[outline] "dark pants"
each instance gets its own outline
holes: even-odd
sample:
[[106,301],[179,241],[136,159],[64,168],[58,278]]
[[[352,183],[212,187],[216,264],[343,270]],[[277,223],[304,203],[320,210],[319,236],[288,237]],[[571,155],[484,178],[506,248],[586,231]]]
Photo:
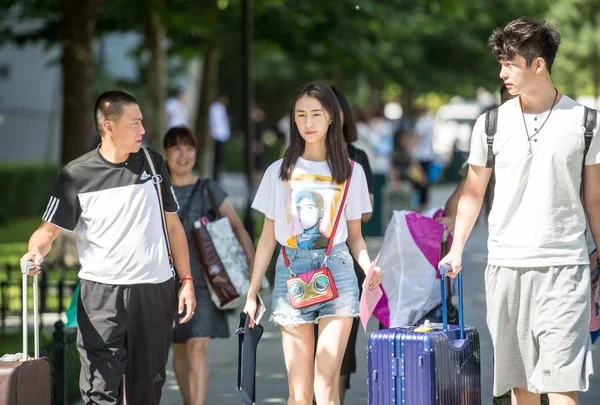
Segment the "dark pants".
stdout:
[[85,405],[159,405],[163,388],[166,377],[166,366],[171,339],[173,323],[176,307],[176,296],[173,278],[161,284],[109,285],[81,279],[77,318],[79,327],[77,344],[81,360],[80,389]]
[[[413,184],[418,193],[419,199],[419,204],[426,205],[429,201],[429,195],[430,185],[428,180],[427,184],[422,184],[415,182]],[[429,161],[419,161],[419,164],[427,177],[428,174],[429,166],[433,162]]]
[[218,177],[220,173],[221,163],[223,157],[224,147],[225,142],[223,142],[215,140],[214,143],[214,150],[213,173],[213,180],[218,181]]

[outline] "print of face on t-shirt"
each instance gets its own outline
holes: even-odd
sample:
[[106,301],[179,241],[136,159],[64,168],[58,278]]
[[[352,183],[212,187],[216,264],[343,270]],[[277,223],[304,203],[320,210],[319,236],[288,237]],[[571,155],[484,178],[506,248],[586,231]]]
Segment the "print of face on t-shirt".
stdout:
[[[316,162],[307,160],[300,157],[295,164],[289,180],[282,180],[280,174],[283,159],[278,160],[268,167],[256,193],[252,207],[262,213],[273,222],[275,237],[279,244],[295,249],[322,249],[327,247],[341,202],[345,185],[333,182],[328,162]],[[332,245],[346,242],[348,235],[347,221],[361,220],[362,213],[371,212],[371,207],[366,179],[361,164],[355,163],[346,201]]]
[[288,225],[287,234],[287,245],[293,248],[304,249],[321,249],[326,248],[329,241],[342,195],[344,184],[336,184],[330,176],[319,175],[304,173],[297,174],[295,173],[284,188],[284,199]]

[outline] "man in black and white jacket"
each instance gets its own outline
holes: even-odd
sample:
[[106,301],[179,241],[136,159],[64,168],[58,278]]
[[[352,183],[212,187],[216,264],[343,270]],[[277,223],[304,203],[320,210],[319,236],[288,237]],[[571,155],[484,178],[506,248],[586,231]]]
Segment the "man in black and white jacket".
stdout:
[[[38,272],[44,259],[61,230],[77,231],[77,243],[81,268],[79,275],[81,281],[78,305],[78,345],[82,365],[80,383],[81,394],[86,404],[108,404],[158,405],[166,377],[165,372],[174,318],[177,310],[183,324],[191,318],[196,305],[185,233],[177,215],[178,206],[163,159],[158,153],[150,152],[157,174],[153,175],[151,163],[141,148],[144,131],[141,112],[135,97],[121,91],[108,91],[97,99],[94,112],[97,129],[101,136],[101,144],[94,150],[67,164],[61,171],[40,225],[29,241],[29,251],[21,260],[35,263],[29,274]],[[181,285],[178,295],[178,305],[172,262],[176,268]],[[162,200],[159,194],[155,183],[159,184]],[[167,247],[170,239],[172,250]]]

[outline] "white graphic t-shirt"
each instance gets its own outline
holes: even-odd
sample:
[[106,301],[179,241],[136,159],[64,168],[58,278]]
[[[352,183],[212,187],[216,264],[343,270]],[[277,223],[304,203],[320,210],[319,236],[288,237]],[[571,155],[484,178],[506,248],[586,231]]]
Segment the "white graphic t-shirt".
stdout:
[[[343,196],[344,184],[334,183],[327,162],[316,162],[298,158],[290,180],[283,182],[279,176],[282,159],[273,163],[266,171],[251,207],[261,212],[268,218],[274,220],[275,236],[279,243],[290,248],[307,249],[322,249],[326,248],[330,238],[337,213]],[[345,206],[332,245],[345,242],[348,234],[346,221],[360,219],[363,213],[372,212],[364,170],[360,164],[355,162]]]

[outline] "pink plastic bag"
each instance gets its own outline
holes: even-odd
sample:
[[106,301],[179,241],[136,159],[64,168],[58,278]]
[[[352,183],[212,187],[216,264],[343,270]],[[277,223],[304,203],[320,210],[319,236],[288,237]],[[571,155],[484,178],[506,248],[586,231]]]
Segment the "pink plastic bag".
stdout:
[[600,330],[600,269],[598,263],[598,251],[594,250],[590,256],[591,284],[591,314],[589,330],[593,332]]
[[388,301],[385,291],[381,285],[382,292],[383,290],[383,295],[376,306],[373,314],[378,320],[385,328],[389,328],[390,320],[390,313]]
[[[436,208],[422,214],[409,211],[395,211],[386,231],[380,254],[380,265],[384,270],[384,281],[381,286],[384,294],[377,305],[373,314],[385,328],[408,325],[428,312],[440,303],[441,298],[440,294],[438,265],[440,258],[440,244],[445,234],[445,226],[436,220],[445,214],[442,209]],[[447,240],[451,245],[451,236]]]

